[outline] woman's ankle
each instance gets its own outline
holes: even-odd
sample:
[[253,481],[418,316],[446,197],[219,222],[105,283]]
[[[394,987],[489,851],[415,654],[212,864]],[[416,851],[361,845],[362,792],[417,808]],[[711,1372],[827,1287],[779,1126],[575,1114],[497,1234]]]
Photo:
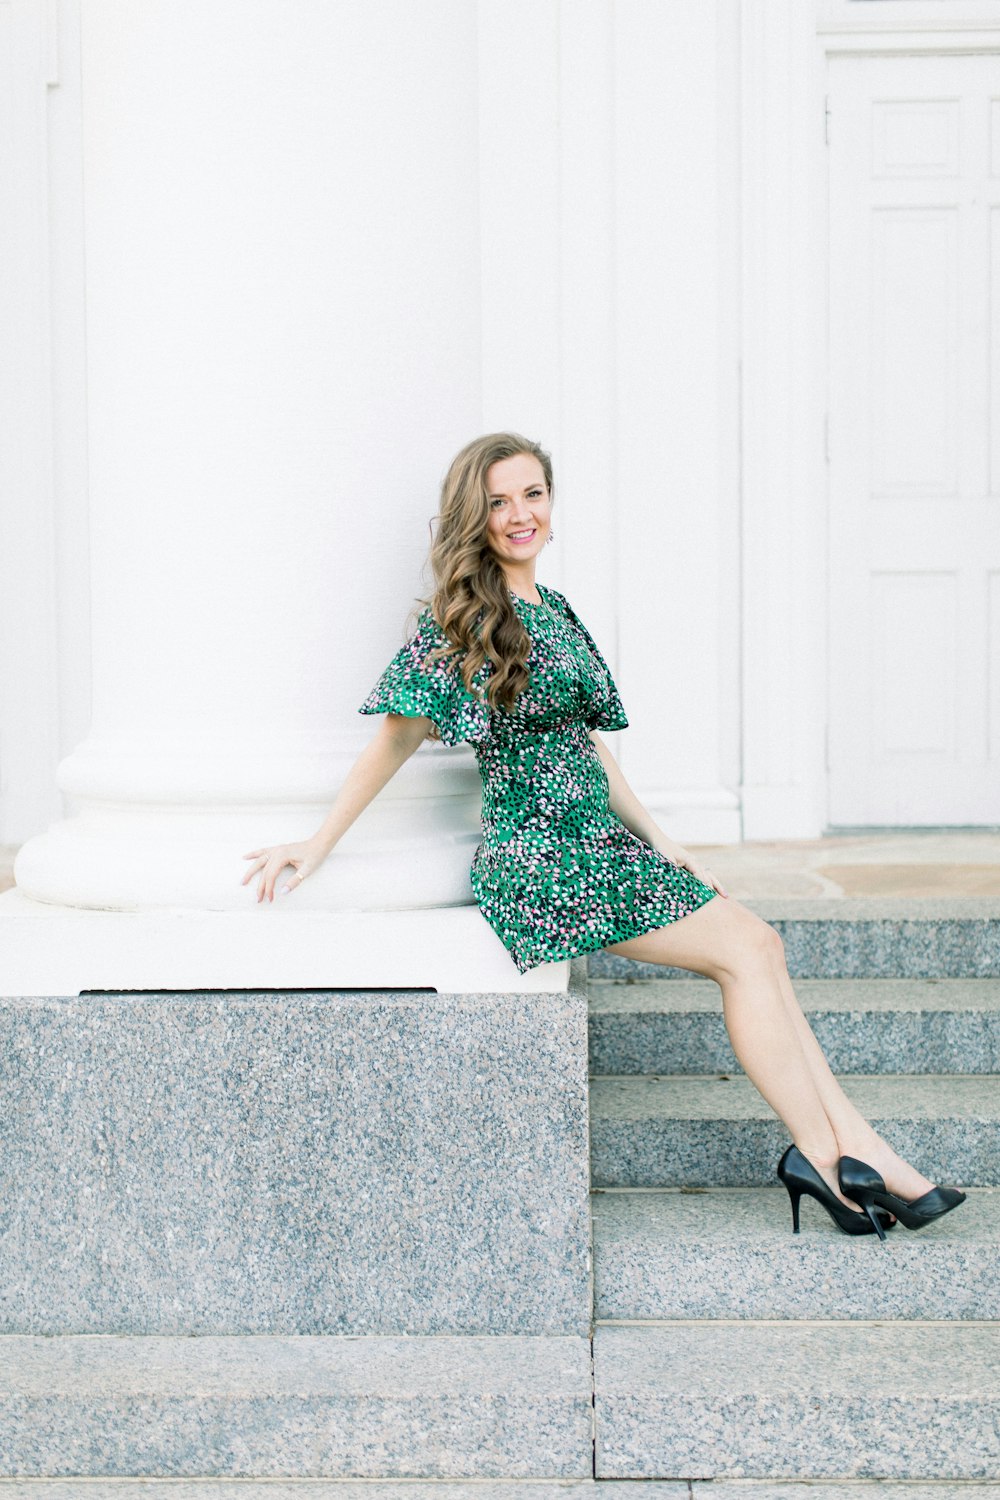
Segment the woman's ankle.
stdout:
[[799,1151],[815,1169],[825,1171],[836,1170],[841,1153],[836,1142],[831,1146],[814,1146],[809,1141],[803,1142],[796,1139],[794,1143]]

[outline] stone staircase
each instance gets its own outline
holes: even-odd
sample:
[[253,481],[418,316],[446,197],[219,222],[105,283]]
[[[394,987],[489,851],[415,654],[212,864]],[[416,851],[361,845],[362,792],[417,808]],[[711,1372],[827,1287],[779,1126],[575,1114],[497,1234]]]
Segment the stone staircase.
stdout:
[[[772,1175],[786,1137],[734,1064],[714,983],[600,954],[575,962],[569,996],[168,996],[11,1004],[1,1056],[9,1072],[0,1137],[18,1141],[0,1221],[0,1500],[593,1500],[1000,1500],[1000,903],[783,902],[750,903],[782,932],[797,991],[833,1064],[863,1108],[931,1175],[969,1187],[969,1203],[919,1235],[897,1228],[886,1243],[842,1236],[816,1204],[803,1200],[803,1234],[792,1237],[788,1199]],[[579,1322],[579,1190],[589,1046],[593,1323]],[[61,1220],[57,1262],[17,1224],[17,1184]],[[177,1210],[159,1263],[142,1239],[143,1214],[168,1191]],[[234,1240],[210,1213],[217,1201],[255,1206]],[[134,1204],[135,1247],[113,1240],[122,1204]],[[530,1265],[544,1273],[544,1295],[522,1283]],[[280,1116],[280,1136],[245,1130]],[[261,1153],[283,1150],[280,1173]],[[379,1111],[355,1115],[377,1092]]]
[[1000,1475],[1000,1016],[1000,943],[981,903],[964,902],[914,915],[914,903],[783,902],[755,906],[782,933],[797,994],[844,1088],[893,1144],[935,1179],[969,1187],[969,1202],[918,1234],[897,1227],[885,1242],[840,1234],[822,1208],[803,1199],[802,1234],[793,1237],[788,1197],[773,1175],[787,1135],[739,1070],[726,1038],[715,983],[598,954],[589,963],[595,1329],[595,1473],[606,1478],[669,1476],[746,1482],[813,1481],[809,1496],[840,1493],[839,1484],[863,1480],[953,1482],[963,1496]]

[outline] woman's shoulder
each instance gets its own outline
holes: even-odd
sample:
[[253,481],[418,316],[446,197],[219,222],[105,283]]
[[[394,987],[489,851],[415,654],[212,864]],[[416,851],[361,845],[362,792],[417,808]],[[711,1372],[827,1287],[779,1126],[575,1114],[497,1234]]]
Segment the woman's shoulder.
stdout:
[[540,591],[547,602],[564,616],[582,635],[590,646],[596,648],[596,643],[584,622],[564,594],[559,591],[546,585],[539,585]]
[[455,669],[467,654],[467,648],[452,638],[438,620],[431,604],[426,602],[418,611],[408,643],[411,651],[423,653],[440,650],[444,651],[448,666]]
[[537,583],[538,591],[546,602],[551,603],[564,610],[569,611],[571,607],[564,594],[550,585]]

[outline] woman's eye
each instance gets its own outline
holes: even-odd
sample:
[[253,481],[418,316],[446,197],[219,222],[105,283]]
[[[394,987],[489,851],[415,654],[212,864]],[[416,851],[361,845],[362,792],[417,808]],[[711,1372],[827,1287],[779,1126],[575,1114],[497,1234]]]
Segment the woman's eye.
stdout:
[[[495,509],[507,503],[505,497],[493,497],[490,501],[491,508]],[[544,493],[541,489],[535,489],[527,493],[527,498],[533,499],[542,497]]]

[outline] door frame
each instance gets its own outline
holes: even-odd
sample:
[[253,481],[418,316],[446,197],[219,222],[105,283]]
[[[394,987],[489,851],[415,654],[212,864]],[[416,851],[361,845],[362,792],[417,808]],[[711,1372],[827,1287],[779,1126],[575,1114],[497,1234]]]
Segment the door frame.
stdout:
[[831,831],[828,815],[828,586],[829,232],[827,143],[837,125],[829,111],[827,60],[836,54],[946,54],[995,51],[1000,45],[1000,9],[993,0],[813,0],[745,0],[741,13],[741,501],[743,729],[741,795],[743,838],[813,838]]

